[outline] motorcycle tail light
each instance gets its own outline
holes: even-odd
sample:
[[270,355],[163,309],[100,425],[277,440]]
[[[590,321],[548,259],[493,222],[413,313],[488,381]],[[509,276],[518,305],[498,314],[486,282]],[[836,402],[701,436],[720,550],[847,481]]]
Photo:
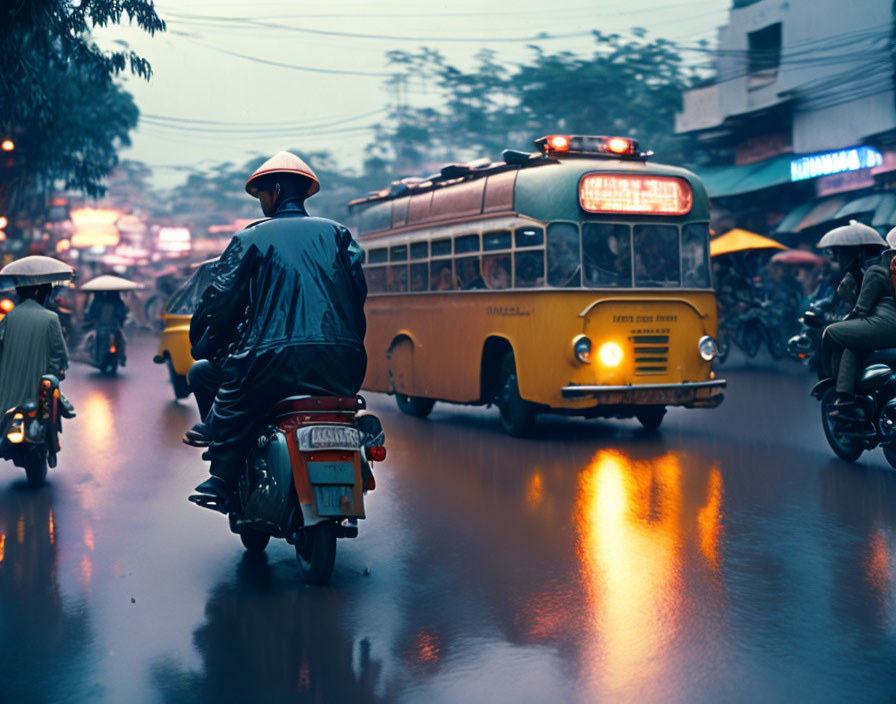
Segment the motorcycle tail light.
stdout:
[[7,438],[11,443],[16,444],[23,442],[25,437],[24,424],[24,419],[22,413],[16,413],[13,417],[13,421],[7,434]]
[[375,479],[371,473],[369,478],[367,479],[366,488],[367,491],[371,491],[375,490],[376,486]]
[[117,350],[116,346],[114,345],[110,345],[109,351],[111,352],[109,353],[115,354]]
[[378,462],[384,461],[387,454],[385,446],[373,446],[366,449],[367,458],[371,461]]

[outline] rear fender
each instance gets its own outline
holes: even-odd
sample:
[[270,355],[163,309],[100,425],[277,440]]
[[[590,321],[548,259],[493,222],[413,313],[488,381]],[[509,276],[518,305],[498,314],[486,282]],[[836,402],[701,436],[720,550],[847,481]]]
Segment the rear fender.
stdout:
[[893,376],[893,371],[887,364],[871,364],[864,369],[857,388],[860,393],[870,393],[877,390],[885,385]]
[[835,385],[835,378],[825,378],[816,383],[811,390],[811,395],[820,401],[826,391]]

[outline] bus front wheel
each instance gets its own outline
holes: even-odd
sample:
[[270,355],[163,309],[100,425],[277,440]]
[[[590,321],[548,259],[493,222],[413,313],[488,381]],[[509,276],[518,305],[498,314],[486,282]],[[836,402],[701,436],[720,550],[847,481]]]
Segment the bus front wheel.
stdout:
[[405,414],[420,418],[425,418],[429,415],[433,408],[435,400],[397,393],[395,394],[398,407]]
[[509,434],[516,437],[526,436],[534,424],[536,414],[534,405],[521,397],[519,392],[518,379],[513,352],[508,352],[503,359],[500,369],[500,380],[496,401],[504,430]]
[[646,431],[654,431],[658,430],[666,413],[666,408],[663,406],[649,406],[641,409],[636,412],[636,417]]

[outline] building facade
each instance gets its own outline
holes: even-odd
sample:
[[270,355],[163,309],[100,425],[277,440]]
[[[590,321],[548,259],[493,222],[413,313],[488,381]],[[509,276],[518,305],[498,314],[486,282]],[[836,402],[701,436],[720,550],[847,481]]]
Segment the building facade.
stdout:
[[894,0],[735,0],[728,23],[719,29],[717,49],[713,51],[713,77],[686,93],[676,124],[677,133],[694,135],[707,164],[697,172],[704,178],[715,208],[715,230],[737,226],[772,235],[792,245],[817,241],[820,232],[854,218],[884,230],[896,224],[896,120],[896,93],[894,89]]

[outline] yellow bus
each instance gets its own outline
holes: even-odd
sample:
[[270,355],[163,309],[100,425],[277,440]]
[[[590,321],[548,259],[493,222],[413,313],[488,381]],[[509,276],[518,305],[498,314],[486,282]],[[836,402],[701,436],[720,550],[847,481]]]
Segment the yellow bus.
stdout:
[[651,163],[634,139],[616,137],[553,135],[537,140],[538,152],[504,151],[502,162],[449,165],[427,179],[406,179],[350,204],[355,235],[365,251],[369,364],[364,389],[394,394],[402,412],[425,418],[436,401],[497,405],[505,431],[515,435],[527,434],[538,413],[551,412],[592,417],[637,418],[647,429],[659,428],[668,405],[710,409],[722,402],[726,381],[714,378],[716,307],[709,261],[709,201],[700,180],[688,170]]

